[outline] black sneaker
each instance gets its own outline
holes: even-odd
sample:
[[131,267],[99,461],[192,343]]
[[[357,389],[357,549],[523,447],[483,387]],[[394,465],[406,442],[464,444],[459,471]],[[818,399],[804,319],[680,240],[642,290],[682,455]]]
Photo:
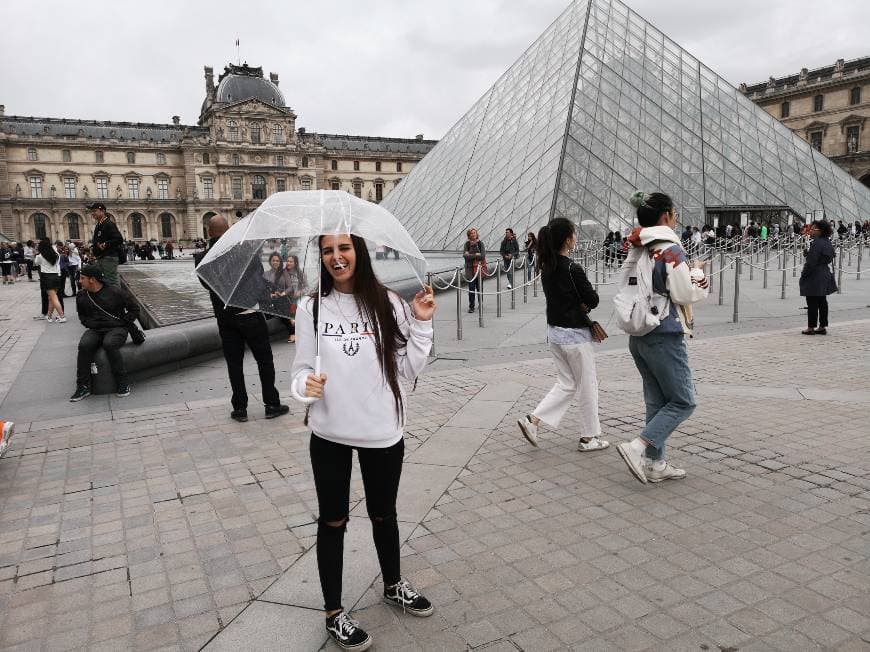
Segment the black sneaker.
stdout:
[[71,402],[77,402],[91,395],[90,387],[84,386],[79,386],[69,400]]
[[418,593],[407,580],[401,579],[398,583],[384,588],[384,602],[401,607],[404,611],[418,617],[425,617],[429,616],[433,613],[434,609],[430,601]]
[[240,409],[236,410],[233,410],[230,415],[233,420],[240,422],[247,422],[248,420],[246,409]]
[[280,404],[278,405],[265,405],[265,418],[270,419],[289,413],[289,405]]
[[117,397],[125,397],[129,396],[131,392],[131,387],[127,384],[119,384],[117,388]]
[[326,628],[329,635],[336,644],[341,648],[345,650],[363,651],[368,649],[372,644],[372,639],[370,635],[359,627],[358,623],[348,616],[346,612],[342,611],[333,616],[326,618]]

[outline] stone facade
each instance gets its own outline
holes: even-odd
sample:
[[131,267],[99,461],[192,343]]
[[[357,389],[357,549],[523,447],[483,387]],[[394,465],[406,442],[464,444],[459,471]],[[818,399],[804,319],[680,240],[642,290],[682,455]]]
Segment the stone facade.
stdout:
[[751,85],[741,84],[740,89],[746,96],[864,183],[870,188],[870,82],[870,56],[850,61],[838,60],[834,65],[812,70],[802,69],[800,73],[777,79],[772,77],[766,82]]
[[83,205],[96,199],[103,201],[128,240],[172,240],[186,243],[203,235],[203,222],[218,211],[233,221],[251,212],[271,193],[284,190],[341,189],[373,201],[381,201],[436,143],[419,136],[413,139],[387,138],[310,133],[296,125],[296,113],[286,104],[275,72],[265,79],[261,68],[228,65],[215,86],[213,68],[205,67],[206,95],[197,125],[182,125],[176,115],[170,125],[8,116],[0,104],[0,232],[14,240],[33,239],[42,234],[54,239],[88,239],[92,226]]

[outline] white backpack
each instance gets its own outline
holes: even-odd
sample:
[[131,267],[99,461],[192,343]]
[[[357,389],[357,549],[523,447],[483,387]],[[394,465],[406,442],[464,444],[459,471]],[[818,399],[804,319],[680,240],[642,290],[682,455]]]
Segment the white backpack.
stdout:
[[623,274],[617,294],[614,298],[616,324],[626,333],[633,336],[644,336],[659,326],[662,318],[668,315],[670,308],[669,296],[657,293],[653,288],[652,278],[654,261],[647,246],[633,248],[622,268]]

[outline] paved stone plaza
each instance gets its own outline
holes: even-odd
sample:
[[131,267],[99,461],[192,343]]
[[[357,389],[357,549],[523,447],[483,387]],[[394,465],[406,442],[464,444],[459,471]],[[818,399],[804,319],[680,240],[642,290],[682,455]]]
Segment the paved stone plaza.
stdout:
[[[539,449],[528,446],[514,425],[549,389],[554,373],[543,338],[543,298],[531,298],[498,320],[489,304],[485,330],[465,313],[463,342],[455,342],[455,299],[449,294],[439,300],[437,354],[446,357],[432,364],[411,396],[406,459],[399,509],[404,548],[403,571],[437,606],[431,619],[408,618],[379,602],[380,582],[357,473],[352,486],[353,509],[345,551],[345,603],[373,635],[377,650],[736,650],[870,649],[870,284],[852,280],[843,295],[833,297],[830,336],[800,337],[804,318],[794,285],[783,302],[776,287],[763,291],[758,280],[744,284],[742,322],[733,326],[730,305],[717,306],[715,293],[700,310],[698,337],[689,343],[700,407],[670,441],[673,459],[690,473],[685,481],[650,486],[635,482],[613,449],[588,455],[576,452],[576,423],[570,413],[558,431],[543,431]],[[70,405],[72,358],[81,329],[74,316],[63,326],[31,321],[39,306],[36,284],[23,283],[0,291],[0,414],[19,423],[11,450],[0,463],[0,647],[11,650],[240,649],[319,650],[325,643],[314,555],[316,502],[299,406],[286,418],[267,422],[252,404],[252,422],[231,422],[223,360],[200,363],[174,376],[135,382],[131,398],[95,397]],[[643,417],[640,383],[622,337],[613,336],[597,355],[605,435],[613,442],[636,435]],[[280,388],[285,389],[293,347],[275,342]]]

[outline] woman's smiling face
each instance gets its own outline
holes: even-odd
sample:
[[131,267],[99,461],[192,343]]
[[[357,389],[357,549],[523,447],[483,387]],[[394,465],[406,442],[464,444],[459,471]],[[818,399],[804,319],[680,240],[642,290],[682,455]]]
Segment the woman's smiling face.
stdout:
[[350,235],[341,234],[337,235],[323,235],[320,240],[321,259],[328,272],[332,277],[336,287],[339,291],[348,293],[353,291],[353,280],[356,264],[356,253]]
[[276,255],[272,255],[269,260],[271,268],[276,271],[281,265],[281,260],[280,256]]

